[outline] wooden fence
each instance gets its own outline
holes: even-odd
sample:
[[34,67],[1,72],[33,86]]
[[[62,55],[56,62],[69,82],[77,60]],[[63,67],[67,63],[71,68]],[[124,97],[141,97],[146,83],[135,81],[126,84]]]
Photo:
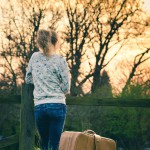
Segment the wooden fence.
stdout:
[[[0,149],[16,143],[19,143],[19,150],[33,150],[34,148],[35,129],[33,107],[34,106],[33,101],[33,89],[34,87],[32,85],[24,84],[23,83],[21,91],[21,95],[17,96],[0,96],[0,103],[12,104],[11,103],[21,104],[21,113],[20,130],[20,134],[18,135],[13,135],[4,139],[0,140]],[[94,98],[86,96],[87,97],[67,97],[66,101],[67,105],[73,105],[92,106],[109,106],[128,107],[143,107],[147,108],[150,107],[150,99],[117,99],[113,98],[109,99],[101,99],[100,97]]]

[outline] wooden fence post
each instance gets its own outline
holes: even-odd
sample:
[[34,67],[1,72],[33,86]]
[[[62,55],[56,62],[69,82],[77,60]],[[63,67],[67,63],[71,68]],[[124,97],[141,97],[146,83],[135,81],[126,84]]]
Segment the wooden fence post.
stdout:
[[34,117],[34,113],[33,106],[34,106],[33,99],[33,85],[29,84],[22,84],[21,101],[21,120],[20,127],[19,146],[19,150],[33,150],[34,148],[35,129]]

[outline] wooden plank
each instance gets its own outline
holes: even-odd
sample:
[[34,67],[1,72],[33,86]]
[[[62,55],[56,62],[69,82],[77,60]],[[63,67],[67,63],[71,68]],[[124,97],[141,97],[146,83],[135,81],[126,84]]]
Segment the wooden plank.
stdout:
[[23,84],[22,87],[22,92],[21,96],[22,94],[21,101],[21,122],[20,127],[21,125],[20,129],[21,129],[20,133],[19,146],[19,150],[33,150],[34,145],[35,129],[34,116],[33,105],[34,107],[33,100],[33,86],[27,84]]
[[[126,99],[110,98],[104,98],[102,99],[98,97],[92,98],[94,97],[75,97],[67,96],[67,97],[66,101],[67,105],[75,105],[92,106],[110,106],[127,107],[150,107],[150,99]],[[20,103],[21,99],[21,95],[16,95],[18,96],[11,96],[7,97],[9,96],[1,97],[0,95],[0,103],[7,103],[5,104],[12,103]]]
[[10,136],[1,140],[0,141],[0,148],[3,148],[9,146],[13,144],[15,144],[19,142],[19,136],[17,135],[14,135]]
[[109,106],[126,107],[143,107],[147,108],[150,107],[150,99],[126,99],[110,98],[106,98],[102,99],[100,98],[84,97],[68,97],[66,101],[67,105],[74,105],[91,106]]
[[0,95],[0,103],[7,103],[5,104],[11,103],[20,104],[21,102],[21,95],[9,95],[3,96],[5,95]]

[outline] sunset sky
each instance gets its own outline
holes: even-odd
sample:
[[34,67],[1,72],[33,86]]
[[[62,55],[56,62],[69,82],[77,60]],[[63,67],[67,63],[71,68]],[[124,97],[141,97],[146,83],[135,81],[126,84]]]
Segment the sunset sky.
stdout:
[[[150,47],[150,29],[147,29],[146,33],[145,31],[145,37],[143,38],[132,39],[121,51],[119,55],[116,56],[114,60],[112,60],[111,64],[105,69],[108,71],[111,78],[111,82],[114,87],[118,87],[118,85],[121,89],[123,85],[122,84],[123,77],[121,76],[120,75],[120,69],[123,69],[121,68],[126,66],[124,66],[121,64],[123,59],[126,63],[127,61],[130,68],[131,66],[131,62],[133,62],[133,58],[139,53],[141,53],[140,45],[144,45],[148,47]],[[149,14],[150,12],[150,0],[144,0],[144,8]],[[6,5],[7,1],[8,0],[0,0],[0,2],[2,5]],[[148,61],[143,65],[145,66],[149,66],[150,61]],[[126,71],[122,74],[128,74],[129,72],[130,71],[126,69]],[[0,36],[2,39],[2,36],[0,32]],[[89,69],[87,68],[85,68],[85,71]],[[0,18],[0,22],[1,20],[3,18]],[[137,45],[137,43],[141,43]],[[126,65],[127,69],[128,67]],[[112,55],[111,53],[110,56]],[[117,64],[120,63],[119,65]]]
[[144,0],[144,8],[148,11],[150,12],[150,0]]

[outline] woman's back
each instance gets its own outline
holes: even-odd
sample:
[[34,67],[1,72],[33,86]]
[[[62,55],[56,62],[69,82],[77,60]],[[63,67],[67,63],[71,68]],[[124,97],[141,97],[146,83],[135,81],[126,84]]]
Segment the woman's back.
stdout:
[[[28,71],[26,75],[26,83],[34,83],[34,93],[33,91],[34,97],[34,104],[37,105],[43,103],[64,103],[65,105],[65,94],[70,88],[70,84],[69,69],[66,60],[62,56],[58,54],[54,54],[48,57],[44,55],[40,52],[34,52],[29,62],[29,67]],[[32,71],[32,76],[31,74]]]

